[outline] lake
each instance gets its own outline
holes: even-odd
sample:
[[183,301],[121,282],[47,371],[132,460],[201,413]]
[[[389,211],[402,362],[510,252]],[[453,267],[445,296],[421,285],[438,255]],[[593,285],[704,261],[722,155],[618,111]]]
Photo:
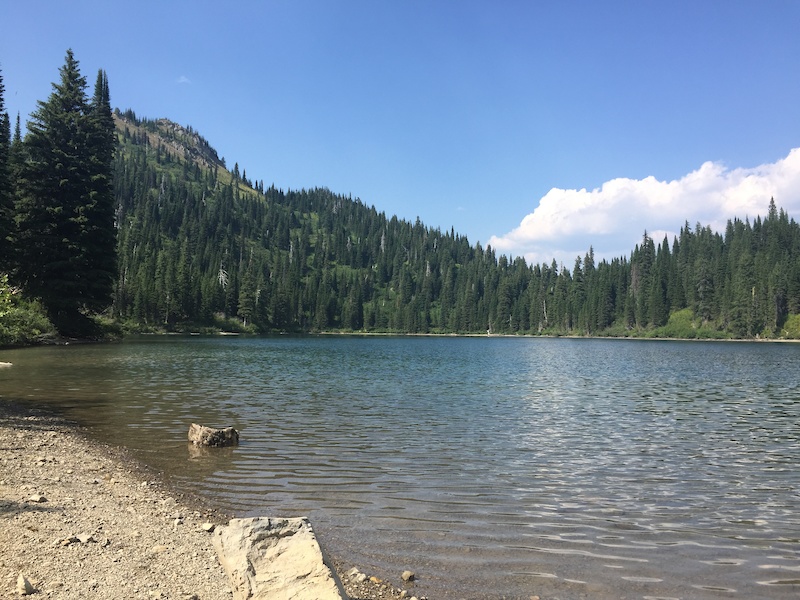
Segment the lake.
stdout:
[[[13,368],[0,370],[0,397],[53,406],[89,427],[97,439],[126,446],[179,487],[200,492],[215,505],[238,516],[309,516],[325,548],[363,571],[396,578],[405,568],[417,572],[422,591],[433,600],[455,598],[632,599],[799,598],[800,586],[800,344],[481,337],[375,337],[341,336],[255,338],[149,336],[114,344],[1,351],[0,360],[14,363]],[[242,444],[234,449],[199,450],[185,443],[190,422],[239,428]]]

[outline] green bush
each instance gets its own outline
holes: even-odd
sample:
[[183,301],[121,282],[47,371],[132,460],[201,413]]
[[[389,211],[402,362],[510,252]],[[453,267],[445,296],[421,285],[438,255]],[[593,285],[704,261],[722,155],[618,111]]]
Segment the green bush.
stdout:
[[730,337],[729,333],[720,329],[709,323],[704,323],[699,320],[690,308],[685,308],[671,314],[666,325],[652,331],[652,337],[657,337],[687,339],[725,339]]
[[10,307],[5,310],[0,318],[0,345],[7,346],[26,345],[38,342],[56,336],[56,330],[45,314],[44,310],[38,302],[27,301],[15,298]]
[[792,314],[787,319],[783,327],[782,336],[787,339],[800,339],[800,314]]

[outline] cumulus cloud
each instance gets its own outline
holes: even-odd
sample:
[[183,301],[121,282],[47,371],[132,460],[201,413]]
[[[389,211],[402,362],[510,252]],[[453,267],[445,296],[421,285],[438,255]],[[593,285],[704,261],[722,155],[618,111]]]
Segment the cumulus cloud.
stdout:
[[670,242],[687,220],[694,229],[696,222],[722,232],[728,220],[735,217],[752,219],[759,215],[765,215],[771,197],[796,220],[800,209],[800,147],[790,151],[787,157],[758,167],[729,169],[720,163],[707,162],[691,173],[672,181],[660,181],[651,176],[641,179],[620,178],[611,180],[594,190],[552,188],[539,202],[532,212],[524,217],[518,227],[504,235],[491,237],[488,243],[499,253],[525,257],[531,263],[550,262],[553,258],[569,267],[577,255],[583,256],[591,245],[597,258],[610,258],[628,255],[645,231],[659,243],[666,234]]
[[192,83],[190,79],[186,76],[185,75],[181,75],[176,81],[176,83],[181,85],[186,84],[190,84]]

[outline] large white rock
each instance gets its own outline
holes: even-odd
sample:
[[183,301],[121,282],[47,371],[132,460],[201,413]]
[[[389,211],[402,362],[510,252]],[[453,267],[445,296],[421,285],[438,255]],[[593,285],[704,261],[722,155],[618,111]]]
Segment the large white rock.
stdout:
[[232,519],[227,526],[215,528],[212,539],[220,561],[230,579],[234,600],[346,600],[347,596],[340,581],[324,556],[313,532],[310,522],[304,517],[283,519],[262,517],[243,519]]

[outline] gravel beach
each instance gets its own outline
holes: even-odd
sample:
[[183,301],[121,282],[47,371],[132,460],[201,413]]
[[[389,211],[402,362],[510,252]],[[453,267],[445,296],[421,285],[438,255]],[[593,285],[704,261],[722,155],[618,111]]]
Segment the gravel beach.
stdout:
[[[127,455],[126,450],[100,444],[87,438],[80,427],[42,410],[0,399],[0,598],[8,598],[31,592],[34,598],[80,599],[99,598],[203,600],[232,598],[227,578],[216,557],[209,530],[228,521],[229,517],[206,507],[201,499],[186,496],[169,489],[154,473]],[[415,596],[374,577],[350,576],[355,565],[335,563],[348,594],[355,599],[398,598]]]

